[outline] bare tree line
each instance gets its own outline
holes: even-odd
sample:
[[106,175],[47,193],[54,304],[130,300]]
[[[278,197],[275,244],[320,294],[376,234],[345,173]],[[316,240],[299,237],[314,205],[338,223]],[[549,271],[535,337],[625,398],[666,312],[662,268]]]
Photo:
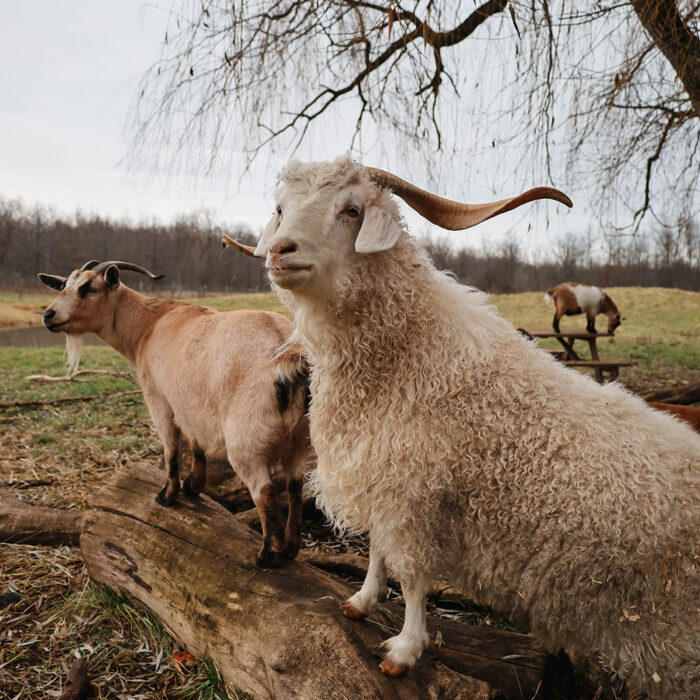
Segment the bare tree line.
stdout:
[[[673,228],[663,227],[638,232],[635,236],[616,236],[597,234],[590,230],[583,236],[562,235],[549,252],[536,261],[527,259],[517,242],[512,240],[479,251],[467,248],[455,249],[446,239],[424,240],[425,245],[438,268],[450,270],[459,281],[493,293],[512,293],[536,290],[545,290],[563,281],[579,281],[604,287],[617,286],[654,286],[679,288],[696,291],[700,290],[700,228],[695,220],[685,220]],[[603,252],[593,252],[601,247]]]
[[206,216],[191,216],[167,225],[156,223],[136,223],[78,214],[71,218],[58,216],[41,206],[26,208],[20,202],[0,199],[0,287],[21,289],[41,286],[35,276],[39,272],[66,274],[90,259],[108,260],[113,259],[135,262],[166,276],[161,282],[152,283],[141,276],[130,277],[126,284],[145,291],[167,290],[178,294],[203,293],[210,291],[244,291],[267,290],[269,286],[262,265],[254,260],[222,251],[221,233],[227,233],[245,242],[253,243],[257,238],[249,228],[240,224],[225,230],[207,220]]
[[[166,277],[162,282],[152,283],[140,276],[129,280],[128,284],[147,291],[160,290],[178,294],[270,290],[263,266],[259,261],[221,250],[221,234],[226,233],[252,245],[260,235],[241,223],[225,229],[212,223],[205,215],[193,215],[170,224],[129,222],[77,214],[71,218],[58,216],[41,206],[25,207],[20,202],[0,199],[0,287],[8,289],[39,288],[36,272],[66,274],[89,259],[120,259],[139,263]],[[479,250],[469,248],[457,249],[446,238],[423,241],[438,268],[450,270],[460,281],[490,292],[505,293],[545,289],[565,280],[575,280],[603,286],[660,286],[700,290],[700,227],[695,220],[682,220],[674,227],[660,227],[639,232],[633,236],[606,236],[589,231],[583,236],[562,234],[549,251],[537,260],[529,260],[516,241],[511,240]]]

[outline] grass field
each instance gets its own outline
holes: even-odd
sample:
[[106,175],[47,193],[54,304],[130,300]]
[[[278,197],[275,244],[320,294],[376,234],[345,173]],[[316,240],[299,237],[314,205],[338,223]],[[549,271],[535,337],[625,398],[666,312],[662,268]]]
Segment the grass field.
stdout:
[[[112,591],[90,582],[77,549],[0,544],[0,593],[17,592],[21,600],[0,611],[0,697],[37,700],[58,695],[70,658],[78,653],[88,657],[91,673],[105,698],[240,698],[234,689],[225,690],[215,669],[205,661],[179,662],[177,646],[152,615]],[[61,375],[65,371],[62,347],[41,348],[0,348],[0,402],[48,400],[64,397],[90,397],[84,402],[0,407],[0,488],[14,490],[26,502],[65,508],[86,509],[91,494],[122,464],[137,459],[160,463],[160,446],[128,362],[108,347],[85,347],[81,367],[124,373],[119,376],[100,376],[81,383],[30,383],[24,378],[31,374]],[[632,359],[638,365],[621,370],[621,380],[636,392],[697,379],[700,371],[700,294],[669,289],[609,289],[626,319],[613,340],[600,339],[601,358]],[[544,304],[540,293],[492,296],[496,306],[512,323],[529,328],[549,328],[554,309]],[[39,313],[52,296],[1,294],[0,299],[0,328],[39,322]],[[189,300],[222,309],[247,308],[282,310],[273,294],[237,295]],[[584,317],[564,319],[563,327],[584,327]],[[471,623],[484,623],[485,617],[465,612]],[[604,329],[602,316],[597,324]]]

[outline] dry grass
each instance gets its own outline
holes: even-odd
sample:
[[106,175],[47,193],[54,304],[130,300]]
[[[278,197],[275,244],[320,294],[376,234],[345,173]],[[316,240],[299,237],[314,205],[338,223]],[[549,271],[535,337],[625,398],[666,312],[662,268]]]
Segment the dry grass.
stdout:
[[216,669],[208,662],[195,660],[184,653],[168,635],[155,615],[108,587],[96,585],[90,581],[78,550],[66,547],[56,548],[1,544],[0,591],[19,594],[19,600],[0,610],[0,697],[33,700],[58,697],[68,669],[74,658],[86,657],[96,697],[142,700],[154,698],[199,698],[208,700],[243,697],[232,690],[228,694]]
[[[0,545],[0,594],[16,591],[21,599],[0,611],[0,697],[35,700],[58,696],[68,667],[77,654],[86,656],[100,698],[238,698],[235,689],[224,689],[214,668],[203,659],[191,666],[178,664],[172,656],[180,650],[151,614],[112,590],[90,583],[77,549]],[[84,403],[0,410],[0,486],[14,490],[27,502],[65,508],[86,509],[91,494],[120,466],[137,458],[160,463],[160,446],[140,394],[114,399],[116,393],[134,389],[134,382],[125,376],[97,376],[83,383],[42,384],[25,382],[25,375],[40,373],[58,375],[64,371],[61,348],[0,348],[0,400],[85,396],[97,397]],[[610,348],[600,341],[601,356],[637,360],[638,367],[622,371],[622,381],[638,391],[695,379],[700,365],[699,294],[670,290],[610,290],[627,319]],[[494,296],[500,311],[517,324],[536,328],[550,325],[552,309],[541,302],[541,294]],[[305,547],[367,554],[365,538],[337,539],[319,524],[305,523]],[[236,295],[192,300],[225,309],[246,306],[280,310],[275,295]],[[81,367],[130,372],[129,364],[108,347],[87,347]],[[498,624],[489,611],[476,607],[466,610],[435,608],[436,613],[463,619],[471,624]],[[34,305],[40,309],[50,300],[50,295]],[[568,324],[575,327],[581,319],[574,317]],[[0,295],[0,306],[7,302],[7,295]]]

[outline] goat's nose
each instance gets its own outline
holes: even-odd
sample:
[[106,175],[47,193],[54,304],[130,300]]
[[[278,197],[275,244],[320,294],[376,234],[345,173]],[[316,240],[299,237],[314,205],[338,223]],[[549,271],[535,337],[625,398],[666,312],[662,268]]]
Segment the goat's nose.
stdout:
[[298,248],[297,244],[292,240],[287,238],[283,238],[274,243],[270,248],[270,252],[274,255],[279,255],[296,252]]
[[43,319],[45,323],[50,321],[55,315],[56,314],[55,310],[51,309],[46,309],[43,314]]

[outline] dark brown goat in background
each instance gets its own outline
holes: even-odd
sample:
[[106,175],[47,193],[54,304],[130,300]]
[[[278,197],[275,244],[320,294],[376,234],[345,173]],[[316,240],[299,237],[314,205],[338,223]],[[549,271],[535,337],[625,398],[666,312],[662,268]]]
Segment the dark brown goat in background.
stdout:
[[[193,467],[182,488],[188,496],[196,497],[206,486],[206,458],[227,458],[250,492],[261,521],[264,542],[257,559],[259,565],[278,564],[282,555],[292,559],[299,550],[303,474],[313,460],[307,422],[308,368],[299,346],[286,343],[295,327],[285,316],[271,312],[245,310],[220,312],[213,309],[148,297],[120,283],[120,270],[134,270],[157,280],[156,276],[139,266],[128,263],[91,261],[65,278],[46,274],[37,275],[42,282],[60,293],[44,313],[43,322],[49,330],[78,336],[91,331],[126,357],[135,367],[144,398],[164,448],[168,479],[156,499],[162,505],[171,505],[180,491],[179,450],[181,432],[193,447]],[[287,480],[289,511],[285,529],[268,467],[280,460]]]
[[585,313],[587,318],[586,330],[590,333],[596,333],[595,322],[597,314],[605,314],[608,318],[608,333],[612,333],[621,323],[623,319],[612,299],[602,290],[597,287],[573,282],[563,282],[546,292],[545,301],[555,300],[555,312],[552,327],[558,334],[560,330],[559,321],[565,315],[569,316]]

